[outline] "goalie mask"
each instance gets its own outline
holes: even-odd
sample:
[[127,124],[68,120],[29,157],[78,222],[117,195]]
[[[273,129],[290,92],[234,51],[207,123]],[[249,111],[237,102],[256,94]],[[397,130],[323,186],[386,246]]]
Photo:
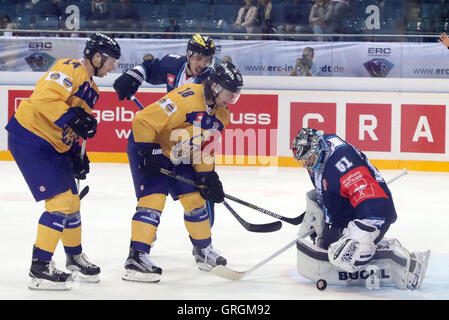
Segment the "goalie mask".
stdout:
[[322,162],[326,148],[326,143],[323,138],[321,134],[316,130],[311,128],[302,128],[298,133],[293,142],[292,147],[293,156],[298,162],[300,166],[309,169],[315,169],[318,164]]

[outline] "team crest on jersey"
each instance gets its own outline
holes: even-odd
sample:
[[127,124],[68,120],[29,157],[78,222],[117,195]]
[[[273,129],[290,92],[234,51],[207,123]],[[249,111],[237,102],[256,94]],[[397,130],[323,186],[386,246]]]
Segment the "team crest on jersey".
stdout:
[[171,74],[167,74],[167,82],[170,86],[174,86],[175,82],[175,76]]
[[201,122],[204,116],[204,113],[198,113],[195,121]]
[[46,187],[43,185],[42,184],[39,188],[40,193],[41,192],[45,192],[46,191]]

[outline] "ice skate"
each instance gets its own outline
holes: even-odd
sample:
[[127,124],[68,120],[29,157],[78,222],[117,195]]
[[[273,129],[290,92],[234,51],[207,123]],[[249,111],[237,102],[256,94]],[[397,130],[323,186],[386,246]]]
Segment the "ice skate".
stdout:
[[31,267],[29,273],[30,278],[30,282],[28,286],[29,289],[38,290],[68,290],[72,288],[73,284],[73,278],[71,274],[63,272],[57,269],[55,265],[54,261],[46,261],[35,258],[33,258]]
[[141,282],[159,282],[162,274],[162,269],[154,265],[154,263],[150,261],[148,254],[144,252],[135,250],[132,248],[130,248],[130,252],[127,260],[125,263],[125,272],[122,278],[123,280]]
[[227,263],[226,259],[219,254],[210,243],[207,247],[203,248],[196,246],[193,247],[193,253],[194,257],[199,269],[203,271],[209,271],[218,265],[223,265],[224,267]]
[[83,253],[77,255],[72,255],[66,254],[66,268],[71,271],[74,279],[83,282],[95,283],[100,281],[99,276],[100,268],[94,264],[88,261],[87,256]]

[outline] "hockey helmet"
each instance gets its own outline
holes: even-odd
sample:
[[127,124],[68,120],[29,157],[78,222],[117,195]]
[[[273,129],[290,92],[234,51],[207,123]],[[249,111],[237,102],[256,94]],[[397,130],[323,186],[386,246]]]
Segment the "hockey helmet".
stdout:
[[218,63],[215,63],[210,73],[209,77],[210,81],[216,83],[223,88],[234,93],[239,93],[243,85],[243,78],[240,72],[233,64],[229,62],[224,62],[222,61]]
[[86,43],[84,51],[84,55],[90,59],[97,51],[103,55],[109,56],[116,59],[119,59],[121,55],[121,50],[119,45],[113,37],[101,32],[98,32],[91,36],[91,37]]
[[189,57],[195,55],[193,54],[198,54],[211,57],[215,54],[216,49],[213,41],[211,37],[198,34],[196,34],[192,36],[192,38],[188,41],[187,48],[187,52]]
[[308,169],[312,169],[316,166],[323,154],[326,149],[326,143],[323,138],[320,132],[312,128],[302,128],[298,133],[293,142],[292,147],[293,157],[297,160],[301,167]]

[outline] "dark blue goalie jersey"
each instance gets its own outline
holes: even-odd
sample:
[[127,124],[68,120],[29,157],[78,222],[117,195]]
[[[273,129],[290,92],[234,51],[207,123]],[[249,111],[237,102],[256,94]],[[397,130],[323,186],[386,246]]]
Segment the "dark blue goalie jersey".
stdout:
[[[184,84],[185,84],[185,69],[187,65],[187,57],[173,54],[164,56],[162,59],[155,59],[154,61],[146,60],[136,68],[142,67],[145,73],[145,81],[153,85],[166,84],[168,92]],[[208,76],[211,68],[207,68],[203,73],[198,76],[191,78],[190,82],[197,83],[202,83]]]
[[370,219],[371,223],[381,228],[384,222],[393,223],[396,219],[396,213],[391,193],[379,172],[370,162],[362,152],[336,135],[324,135],[323,137],[330,147],[325,158],[324,166],[308,171],[318,195],[318,202],[323,206],[326,222],[336,226],[344,226],[352,220],[357,219]]

